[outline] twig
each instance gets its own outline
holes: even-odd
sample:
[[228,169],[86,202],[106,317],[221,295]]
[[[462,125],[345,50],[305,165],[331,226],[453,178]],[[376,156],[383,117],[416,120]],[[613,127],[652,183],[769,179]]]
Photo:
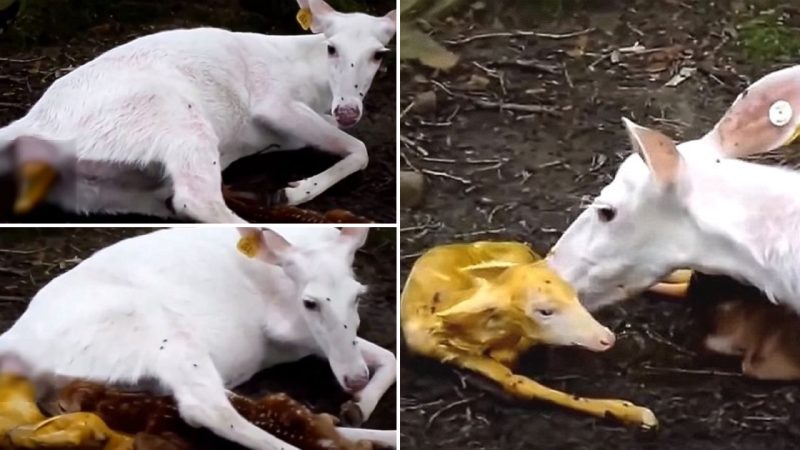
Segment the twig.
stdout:
[[407,113],[415,106],[415,102],[412,101],[401,113],[400,117],[401,121]]
[[4,249],[0,249],[0,253],[4,253],[22,255],[28,255],[38,253],[43,251],[45,249],[29,250],[22,250]]
[[22,303],[26,303],[26,297],[16,296],[0,295],[0,302],[5,302]]
[[415,141],[405,136],[400,135],[401,142],[417,152],[423,156],[428,156],[429,152],[425,148],[421,146]]
[[596,30],[594,27],[582,30],[568,33],[559,34],[520,30],[509,32],[500,32],[480,34],[456,40],[448,40],[443,42],[452,45],[460,45],[472,42],[478,40],[502,37],[535,37],[551,39],[565,39],[588,34]]
[[46,56],[40,56],[35,58],[25,59],[1,58],[0,57],[0,62],[17,63],[27,63],[34,62],[42,60],[46,58]]
[[507,110],[531,113],[544,113],[553,114],[557,113],[558,108],[550,106],[530,104],[525,104],[507,103],[497,102],[481,99],[476,99],[472,98],[471,100],[477,105],[482,107],[493,108],[497,107],[503,110]]
[[473,401],[476,398],[468,398],[461,400],[457,401],[443,407],[433,414],[427,422],[426,429],[430,429],[435,420],[443,413],[449,410],[459,406]]
[[438,87],[451,96],[457,96],[449,88],[442,83],[436,80],[431,79],[430,82],[434,85]]
[[658,367],[647,365],[643,365],[642,368],[646,370],[657,372],[682,374],[699,375],[719,376],[738,377],[744,376],[740,373],[719,371],[715,370],[686,369],[666,367]]
[[434,171],[429,169],[421,169],[421,172],[429,175],[441,177],[451,179],[459,182],[466,185],[470,185],[471,181],[470,180],[443,172]]
[[500,228],[492,229],[488,230],[484,230],[472,232],[455,234],[453,237],[456,238],[460,238],[477,236],[483,234],[496,234],[501,233],[506,231],[505,226]]
[[23,105],[18,104],[9,102],[0,102],[0,108],[14,108],[20,110],[27,110],[27,107]]
[[3,273],[17,276],[21,277],[25,275],[27,273],[26,272],[19,270],[11,268],[4,267],[0,267],[0,274],[4,274]]

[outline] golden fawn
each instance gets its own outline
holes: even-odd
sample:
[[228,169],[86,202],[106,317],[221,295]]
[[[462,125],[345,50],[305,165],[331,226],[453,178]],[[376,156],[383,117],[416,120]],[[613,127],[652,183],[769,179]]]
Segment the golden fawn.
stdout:
[[521,354],[537,344],[576,345],[595,351],[608,350],[614,343],[614,334],[595,320],[581,305],[573,289],[553,272],[526,245],[518,243],[476,242],[478,243],[445,245],[430,250],[417,260],[409,276],[402,295],[401,318],[405,341],[413,352],[477,372],[497,382],[509,393],[519,398],[543,400],[598,417],[613,417],[623,422],[649,428],[657,426],[657,420],[651,411],[622,400],[582,398],[548,388],[528,378],[514,373],[511,369]]

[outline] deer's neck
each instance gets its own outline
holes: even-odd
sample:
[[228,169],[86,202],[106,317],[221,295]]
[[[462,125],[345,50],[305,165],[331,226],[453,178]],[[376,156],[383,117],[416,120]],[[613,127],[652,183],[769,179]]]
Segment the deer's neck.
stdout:
[[316,110],[329,108],[332,100],[332,95],[328,79],[328,59],[325,35],[317,34],[294,36],[277,36],[241,33],[240,38],[244,44],[249,86],[252,95],[257,99],[278,95],[289,96],[296,100],[300,100]]
[[694,250],[691,265],[700,270],[729,274],[755,285],[773,299],[790,304],[800,312],[800,194],[800,174],[788,170],[732,160],[722,160],[713,166],[704,168],[703,176],[693,177],[690,208],[701,230],[701,238]]

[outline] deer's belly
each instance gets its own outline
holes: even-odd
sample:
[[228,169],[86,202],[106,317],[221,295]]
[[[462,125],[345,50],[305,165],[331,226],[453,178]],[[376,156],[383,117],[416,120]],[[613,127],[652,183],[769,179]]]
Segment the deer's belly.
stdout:
[[50,197],[51,201],[69,210],[78,212],[135,213],[166,217],[172,215],[167,205],[167,201],[173,194],[172,182],[164,171],[163,165],[155,162],[145,166],[110,162],[81,160],[75,168],[74,172],[65,174],[64,178],[52,192]]
[[220,143],[221,158],[223,169],[235,161],[244,157],[258,153],[296,149],[304,147],[305,143],[300,139],[292,137],[253,123],[248,122],[243,124],[241,128],[228,139]]

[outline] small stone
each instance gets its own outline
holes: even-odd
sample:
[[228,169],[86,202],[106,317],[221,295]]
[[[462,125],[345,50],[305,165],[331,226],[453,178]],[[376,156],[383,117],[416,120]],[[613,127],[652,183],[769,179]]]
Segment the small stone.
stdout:
[[436,94],[433,90],[419,93],[415,96],[414,101],[414,111],[421,114],[426,114],[431,112],[435,112],[437,108],[437,99]]
[[400,198],[401,206],[405,208],[413,208],[419,205],[424,197],[425,185],[425,177],[421,173],[414,171],[401,171],[400,176]]
[[490,83],[490,79],[486,77],[475,74],[473,74],[468,81],[464,84],[464,88],[468,90],[485,90]]

